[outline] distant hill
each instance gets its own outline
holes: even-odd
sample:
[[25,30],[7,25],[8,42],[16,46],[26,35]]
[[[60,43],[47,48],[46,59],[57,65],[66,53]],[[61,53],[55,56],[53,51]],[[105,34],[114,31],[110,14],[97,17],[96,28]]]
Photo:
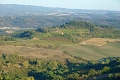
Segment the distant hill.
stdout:
[[45,7],[39,6],[25,5],[9,4],[0,4],[0,27],[16,27],[25,28],[42,27],[46,27],[59,25],[65,23],[69,21],[81,21],[90,22],[94,23],[98,25],[107,25],[116,27],[120,27],[120,11],[116,11],[102,10],[90,10],[78,9],[74,9],[58,8]]
[[38,14],[38,13],[42,14],[46,13],[46,10],[47,12],[52,11],[52,8],[49,8],[49,11],[48,8],[39,6],[34,6],[26,5],[28,6],[24,5],[20,5],[10,4],[0,4],[0,14],[4,16],[9,16],[7,15],[11,16],[15,16],[24,15],[34,14]]
[[39,6],[25,5],[10,4],[0,4],[0,15],[7,16],[9,15],[10,17],[10,15],[13,16],[17,15],[15,16],[22,15],[37,15],[46,14],[54,12],[59,13],[72,13],[70,14],[75,13],[99,13],[99,14],[103,13],[118,12],[118,11],[103,10],[91,10],[77,9],[73,9],[59,8],[45,7]]
[[90,10],[82,10],[72,9],[58,8],[45,7],[39,6],[25,5],[10,4],[0,4],[0,15],[6,16],[10,15],[8,16],[17,16],[21,15],[19,16],[24,15],[46,15],[44,14],[53,15],[48,13],[51,13],[56,14],[63,13],[67,13],[82,12],[90,12]]

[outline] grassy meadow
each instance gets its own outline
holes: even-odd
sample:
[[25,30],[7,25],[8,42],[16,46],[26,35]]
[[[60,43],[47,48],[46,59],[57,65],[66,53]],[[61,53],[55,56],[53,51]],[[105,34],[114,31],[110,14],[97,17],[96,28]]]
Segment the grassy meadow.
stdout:
[[72,46],[65,46],[64,49],[66,52],[67,50],[69,54],[74,56],[78,56],[88,60],[95,60],[108,57],[119,57],[120,55],[120,51],[119,47],[120,49],[120,44],[116,43],[106,43],[105,45],[101,46],[88,45],[84,45]]

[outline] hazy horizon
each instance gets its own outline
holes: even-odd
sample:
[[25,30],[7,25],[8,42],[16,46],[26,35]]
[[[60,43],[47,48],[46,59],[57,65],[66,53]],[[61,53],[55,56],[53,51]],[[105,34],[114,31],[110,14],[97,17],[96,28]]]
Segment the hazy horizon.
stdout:
[[113,0],[115,1],[111,0],[112,1],[108,0],[89,0],[91,1],[85,0],[76,0],[72,1],[66,0],[59,0],[61,1],[57,0],[48,0],[50,1],[44,0],[38,0],[40,1],[36,0],[31,0],[27,1],[21,0],[9,0],[11,1],[5,0],[0,0],[0,4],[10,4],[25,5],[39,6],[48,7],[61,8],[76,9],[82,9],[97,10],[109,10],[120,11],[120,0]]

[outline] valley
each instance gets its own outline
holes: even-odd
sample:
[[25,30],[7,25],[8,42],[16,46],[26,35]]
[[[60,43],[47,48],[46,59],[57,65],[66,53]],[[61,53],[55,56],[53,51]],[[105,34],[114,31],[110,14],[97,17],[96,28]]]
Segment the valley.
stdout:
[[120,23],[120,11],[98,10],[71,9],[59,8],[53,8],[38,6],[23,5],[7,4],[1,4],[0,7],[0,80],[120,80]]

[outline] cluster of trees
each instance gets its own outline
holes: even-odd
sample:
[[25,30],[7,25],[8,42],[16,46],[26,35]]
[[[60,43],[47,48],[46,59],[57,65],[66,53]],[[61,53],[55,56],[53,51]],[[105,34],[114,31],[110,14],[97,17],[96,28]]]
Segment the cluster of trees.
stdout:
[[32,31],[26,31],[18,33],[12,35],[13,37],[18,38],[23,38],[32,39],[33,37],[34,32]]
[[92,29],[96,26],[95,25],[87,22],[79,21],[70,21],[68,22],[67,22],[64,24],[60,26],[60,28],[73,29],[79,29],[83,28]]
[[0,39],[2,41],[14,41],[16,40],[12,37],[8,36],[1,36]]
[[[97,61],[92,61],[84,60],[83,62],[83,59],[76,57],[78,58],[70,58],[63,61],[59,60],[50,60],[32,59],[28,58],[20,57],[16,54],[2,54],[1,52],[0,63],[0,79],[3,80],[38,80],[77,80],[88,79],[92,77],[94,79],[99,79],[99,78],[103,80],[109,79],[113,80],[119,80],[120,78],[120,58],[118,57],[105,58],[101,60]],[[103,77],[97,77],[99,76],[105,76]]]
[[90,33],[91,37],[104,38],[114,38],[115,39],[120,38],[120,30],[119,29],[115,29],[103,28],[99,28],[101,29],[97,29]]

